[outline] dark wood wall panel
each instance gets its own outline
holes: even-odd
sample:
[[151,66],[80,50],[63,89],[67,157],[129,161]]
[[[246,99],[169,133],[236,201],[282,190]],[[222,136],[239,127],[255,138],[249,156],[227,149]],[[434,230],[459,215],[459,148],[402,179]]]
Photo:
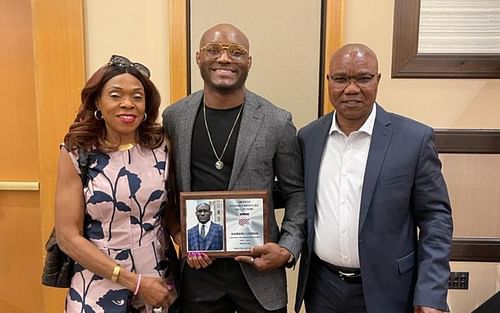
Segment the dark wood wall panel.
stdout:
[[[468,129],[436,129],[435,132],[437,150],[441,154],[451,153],[462,154],[500,154],[500,130]],[[451,260],[456,261],[489,262],[500,262],[500,238],[454,238],[452,247]]]

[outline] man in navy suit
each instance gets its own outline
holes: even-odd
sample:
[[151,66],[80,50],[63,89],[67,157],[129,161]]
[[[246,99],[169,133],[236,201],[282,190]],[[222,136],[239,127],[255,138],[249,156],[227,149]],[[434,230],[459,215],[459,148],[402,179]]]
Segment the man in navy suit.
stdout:
[[212,213],[210,205],[204,202],[198,204],[196,207],[196,216],[199,222],[198,224],[188,230],[188,251],[223,250],[223,230],[222,225],[212,222],[211,219]]
[[295,311],[299,312],[303,299],[308,313],[353,312],[386,313],[434,313],[447,311],[447,285],[449,274],[449,260],[452,237],[452,219],[448,194],[434,142],[433,130],[429,127],[407,118],[386,111],[375,101],[380,78],[377,57],[371,49],[361,44],[348,44],[331,56],[328,76],[329,97],[336,110],[300,130],[299,137],[303,155],[307,212],[307,240],[301,259]]

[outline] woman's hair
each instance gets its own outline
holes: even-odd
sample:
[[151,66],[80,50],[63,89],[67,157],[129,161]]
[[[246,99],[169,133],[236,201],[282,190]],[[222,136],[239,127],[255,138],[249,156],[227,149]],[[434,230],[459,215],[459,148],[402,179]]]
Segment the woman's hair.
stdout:
[[162,126],[156,122],[159,112],[159,108],[161,100],[159,92],[151,80],[139,72],[134,66],[122,66],[111,64],[107,64],[96,71],[86,83],[81,93],[81,104],[75,119],[64,138],[64,144],[70,150],[76,150],[81,149],[88,151],[95,149],[109,151],[118,149],[118,145],[114,147],[105,142],[106,132],[105,123],[103,119],[97,120],[93,113],[97,110],[96,104],[101,94],[103,87],[107,81],[116,76],[121,74],[128,73],[132,75],[140,81],[144,88],[145,96],[145,112],[147,115],[147,119],[141,123],[137,130],[137,143],[146,148],[157,148],[162,144],[164,139]]

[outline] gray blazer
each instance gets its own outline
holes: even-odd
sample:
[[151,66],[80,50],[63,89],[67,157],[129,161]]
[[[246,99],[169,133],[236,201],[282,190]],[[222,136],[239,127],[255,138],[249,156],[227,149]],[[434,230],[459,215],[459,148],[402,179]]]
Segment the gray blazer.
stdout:
[[[275,106],[265,99],[247,90],[236,147],[233,167],[228,190],[239,190],[261,189],[268,190],[270,198],[269,217],[270,240],[289,250],[297,259],[302,248],[305,230],[305,203],[301,154],[296,135],[296,129],[292,122],[291,114]],[[198,91],[170,106],[163,112],[163,121],[167,134],[173,145],[177,184],[179,191],[191,191],[191,143],[195,118],[203,96],[203,91]],[[287,298],[285,268],[263,273],[259,272],[249,265],[241,263],[242,271],[252,291],[259,302],[266,310],[276,310],[286,306]],[[285,213],[280,230],[276,222],[273,201],[273,184],[276,176],[279,182],[279,191],[285,205]]]

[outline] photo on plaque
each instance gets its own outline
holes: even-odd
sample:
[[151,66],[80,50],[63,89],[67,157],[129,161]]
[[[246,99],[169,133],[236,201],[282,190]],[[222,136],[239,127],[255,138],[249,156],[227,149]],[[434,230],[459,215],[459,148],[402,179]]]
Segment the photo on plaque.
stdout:
[[215,257],[231,257],[239,255],[250,255],[252,246],[265,244],[268,240],[267,211],[267,192],[262,190],[256,191],[180,192],[181,212],[182,238],[181,252],[184,256],[189,252],[202,252]]
[[224,218],[223,213],[223,199],[200,199],[196,200],[186,200],[186,215],[187,235],[187,251],[224,251],[224,231],[223,222]]

